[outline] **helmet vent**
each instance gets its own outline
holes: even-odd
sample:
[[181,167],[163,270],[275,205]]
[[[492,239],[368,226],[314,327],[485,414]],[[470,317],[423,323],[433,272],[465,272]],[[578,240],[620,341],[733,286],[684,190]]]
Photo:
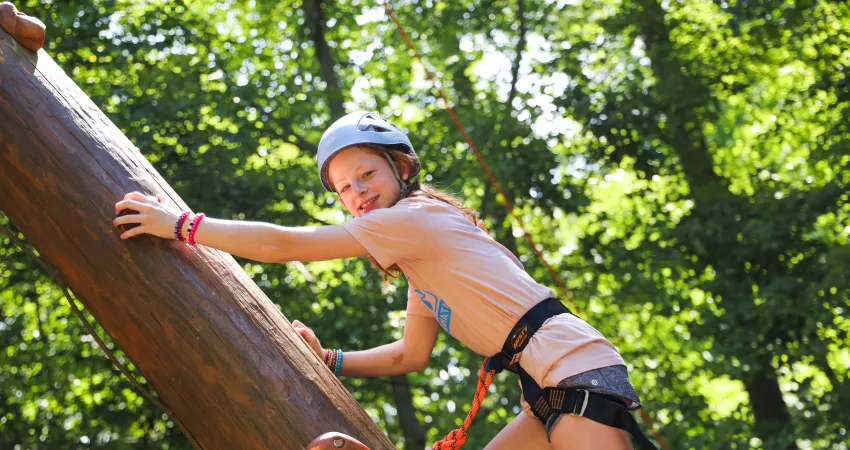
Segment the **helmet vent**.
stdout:
[[393,132],[400,132],[400,130],[386,120],[379,116],[375,116],[371,114],[366,114],[360,121],[357,128],[361,131],[369,131],[382,133]]

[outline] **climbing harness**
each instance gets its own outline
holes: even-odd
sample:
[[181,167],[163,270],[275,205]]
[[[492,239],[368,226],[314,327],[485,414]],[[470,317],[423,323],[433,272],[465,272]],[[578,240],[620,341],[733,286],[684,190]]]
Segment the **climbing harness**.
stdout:
[[557,298],[549,298],[540,302],[524,314],[509,333],[499,353],[485,359],[480,371],[478,385],[472,407],[462,427],[451,432],[445,439],[434,444],[433,450],[459,449],[466,440],[468,428],[482,402],[494,375],[507,370],[519,375],[524,397],[534,415],[545,425],[554,420],[561,414],[581,416],[601,424],[624,430],[631,434],[641,450],[657,450],[641,429],[625,404],[614,397],[579,388],[542,387],[520,366],[520,357],[531,338],[548,319],[563,314],[573,314]]
[[572,314],[557,298],[548,298],[531,308],[517,323],[508,335],[501,352],[488,358],[485,363],[485,370],[496,373],[507,370],[519,375],[524,397],[536,417],[546,425],[549,421],[557,418],[560,413],[584,417],[599,423],[627,431],[633,436],[642,450],[658,450],[644,434],[627,408],[619,399],[580,388],[542,387],[522,367],[520,363],[521,354],[534,334],[549,318],[562,314]]

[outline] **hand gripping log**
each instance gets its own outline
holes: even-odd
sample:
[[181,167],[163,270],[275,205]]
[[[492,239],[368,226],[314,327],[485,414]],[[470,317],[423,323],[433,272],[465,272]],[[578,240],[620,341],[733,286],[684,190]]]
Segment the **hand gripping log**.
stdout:
[[2,2],[0,5],[0,26],[24,47],[31,51],[36,52],[42,48],[45,41],[45,33],[46,27],[39,19],[22,14],[11,2]]

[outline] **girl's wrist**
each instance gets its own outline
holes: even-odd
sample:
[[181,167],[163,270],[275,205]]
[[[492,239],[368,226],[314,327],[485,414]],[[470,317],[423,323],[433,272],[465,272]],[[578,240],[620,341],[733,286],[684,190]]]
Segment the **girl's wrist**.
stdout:
[[325,350],[323,356],[323,360],[326,366],[337,376],[341,375],[342,362],[343,358],[343,354],[342,350],[336,349],[334,350]]

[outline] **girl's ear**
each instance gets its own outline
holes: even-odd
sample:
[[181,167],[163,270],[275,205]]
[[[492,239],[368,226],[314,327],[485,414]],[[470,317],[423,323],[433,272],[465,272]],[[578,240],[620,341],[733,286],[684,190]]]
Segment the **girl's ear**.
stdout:
[[406,182],[409,181],[411,170],[410,163],[402,158],[394,158],[398,167],[400,178]]

